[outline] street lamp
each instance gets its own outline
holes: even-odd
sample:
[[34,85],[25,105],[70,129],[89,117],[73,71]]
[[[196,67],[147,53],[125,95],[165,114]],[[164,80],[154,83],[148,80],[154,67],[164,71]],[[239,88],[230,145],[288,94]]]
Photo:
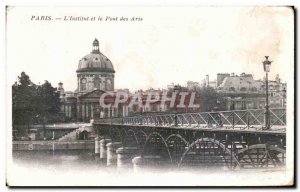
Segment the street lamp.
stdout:
[[176,95],[175,98],[175,103],[174,101],[175,107],[174,105],[175,112],[174,116],[175,126],[177,127],[178,126],[177,111],[177,102],[176,104],[177,93],[180,89],[180,86],[179,85],[175,85],[173,89],[173,91],[174,91]]
[[282,107],[285,107],[286,97],[286,89],[284,87],[283,89],[282,93],[283,91],[283,96]]
[[272,61],[270,61],[268,60],[269,56],[265,56],[265,61],[263,61],[263,64],[264,70],[266,74],[266,83],[265,81],[266,87],[266,99],[265,116],[265,128],[266,130],[270,129],[270,125],[269,110],[269,105],[268,88],[268,72],[270,72],[270,68]]

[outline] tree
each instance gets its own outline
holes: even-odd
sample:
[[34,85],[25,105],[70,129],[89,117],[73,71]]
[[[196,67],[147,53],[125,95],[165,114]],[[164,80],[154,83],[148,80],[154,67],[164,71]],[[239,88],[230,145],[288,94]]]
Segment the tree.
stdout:
[[[38,86],[31,82],[29,76],[24,72],[22,72],[17,81],[12,86],[12,114],[13,130],[14,136],[25,136],[29,131],[30,125],[36,123],[43,123],[44,135],[45,137],[45,124],[48,123],[57,121],[59,115],[60,105],[59,94],[53,86],[47,81],[43,84]],[[27,132],[25,131],[27,126]]]
[[220,97],[217,92],[213,87],[203,87],[198,90],[197,91],[197,98],[199,98],[199,100],[201,111],[206,112],[207,112],[215,110],[221,111],[219,110],[225,110],[226,108],[226,103],[223,97]]
[[28,126],[27,127],[27,133],[29,130],[30,124],[32,123],[34,115],[33,111],[33,106],[32,104],[34,100],[36,85],[32,83],[28,75],[24,72],[22,72],[20,77],[19,75],[18,78],[18,82],[14,82],[16,83],[12,86],[12,105],[13,103],[12,110],[13,132],[22,135],[26,134],[26,130],[24,130],[24,125]]
[[42,123],[43,125],[44,139],[46,134],[45,125],[47,123],[55,121],[58,114],[60,110],[60,103],[59,94],[53,86],[47,81],[45,81],[42,85],[37,87],[37,92],[35,104],[34,110],[35,109],[36,116]]

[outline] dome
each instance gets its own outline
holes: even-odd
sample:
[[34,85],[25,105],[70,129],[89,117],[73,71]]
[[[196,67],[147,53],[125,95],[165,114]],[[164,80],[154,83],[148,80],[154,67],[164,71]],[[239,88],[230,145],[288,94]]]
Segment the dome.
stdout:
[[91,53],[85,56],[81,59],[80,59],[78,67],[77,72],[95,72],[93,71],[102,72],[110,72],[114,73],[115,72],[112,64],[110,60],[105,56],[101,53],[100,52],[98,53]]
[[81,59],[79,61],[78,68],[76,72],[109,72],[113,73],[115,72],[112,64],[110,60],[104,55],[99,51],[99,43],[97,39],[96,38],[93,42],[93,51],[89,54],[85,56]]

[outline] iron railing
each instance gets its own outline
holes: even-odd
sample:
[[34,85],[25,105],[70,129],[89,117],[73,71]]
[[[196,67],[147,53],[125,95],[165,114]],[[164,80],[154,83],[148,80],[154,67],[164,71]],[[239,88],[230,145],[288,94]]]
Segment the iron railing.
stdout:
[[[257,129],[263,130],[265,127],[265,109],[248,109],[246,110],[218,111],[212,112],[189,113],[167,114],[143,115],[127,117],[120,118],[102,119],[94,122],[97,123],[122,124],[131,125],[145,125],[158,126],[175,127],[175,116],[177,119],[178,127],[195,127],[208,128],[245,129]],[[286,109],[282,108],[274,108],[269,110],[270,127],[277,130],[281,129],[285,129],[286,125]]]

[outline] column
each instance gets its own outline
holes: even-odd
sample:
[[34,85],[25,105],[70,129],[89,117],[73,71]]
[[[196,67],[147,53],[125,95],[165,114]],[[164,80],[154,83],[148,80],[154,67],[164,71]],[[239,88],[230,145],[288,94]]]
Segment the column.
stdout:
[[89,114],[88,103],[85,104],[86,116],[86,121],[89,117]]
[[106,108],[103,108],[102,118],[106,118],[107,110]]
[[110,143],[111,141],[111,139],[104,139],[100,140],[100,159],[107,159],[107,146],[106,148],[107,143]]
[[66,116],[69,117],[69,108],[67,104],[66,109]]
[[65,105],[64,110],[65,115],[68,116],[68,107],[69,106]]
[[77,121],[81,120],[80,119],[80,114],[81,110],[80,112],[80,106],[81,106],[78,100],[77,103],[76,107],[77,111]]
[[68,117],[70,117],[70,106],[68,104]]
[[91,117],[93,120],[94,116],[94,110],[93,103],[91,103]]
[[80,78],[78,76],[77,80],[78,86],[78,91],[81,91],[80,84]]
[[66,105],[65,110],[65,114],[68,118],[69,113],[68,115],[68,105]]
[[115,117],[115,109],[116,108],[112,107],[112,115],[110,116]]
[[85,117],[85,106],[86,105],[82,104],[82,118],[84,121]]
[[108,113],[107,111],[107,117],[110,118],[111,116],[110,108],[107,108]]
[[119,116],[118,106],[116,109],[116,117],[120,117]]
[[111,142],[106,145],[107,147],[107,166],[109,166],[116,165],[117,161],[117,155],[116,150],[122,146],[122,143],[120,142]]
[[141,157],[143,156],[137,156],[139,157],[135,157],[132,159],[133,167],[134,172],[141,172],[145,169],[150,168],[154,168],[161,164],[160,159],[162,157],[158,156],[147,156]]

